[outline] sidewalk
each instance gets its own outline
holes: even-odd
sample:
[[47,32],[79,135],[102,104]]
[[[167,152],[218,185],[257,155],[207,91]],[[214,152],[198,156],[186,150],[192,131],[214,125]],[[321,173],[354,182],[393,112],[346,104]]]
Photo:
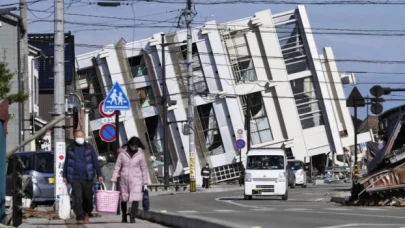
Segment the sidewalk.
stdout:
[[108,228],[119,227],[146,228],[165,228],[165,226],[149,222],[145,220],[136,219],[136,224],[126,223],[121,223],[121,216],[113,214],[101,214],[100,213],[101,217],[95,217],[90,219],[90,223],[82,225],[77,224],[74,219],[66,220],[67,221],[61,220],[53,220],[32,218],[26,219],[20,227],[23,228],[48,228],[46,227],[53,228],[89,228],[91,227],[96,228],[110,227]]

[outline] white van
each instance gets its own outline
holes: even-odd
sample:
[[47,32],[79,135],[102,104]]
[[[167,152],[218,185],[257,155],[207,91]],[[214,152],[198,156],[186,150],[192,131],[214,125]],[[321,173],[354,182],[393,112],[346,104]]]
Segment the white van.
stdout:
[[288,200],[287,161],[284,149],[261,148],[263,149],[251,149],[248,153],[246,159],[244,199],[251,200],[253,196],[281,196],[283,200]]

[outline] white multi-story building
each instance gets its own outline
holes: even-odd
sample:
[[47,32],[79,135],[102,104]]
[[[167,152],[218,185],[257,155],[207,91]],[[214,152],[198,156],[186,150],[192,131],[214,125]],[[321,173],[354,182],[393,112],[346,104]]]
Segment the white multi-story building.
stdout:
[[[208,163],[213,170],[213,181],[218,182],[233,179],[239,176],[237,160],[240,153],[235,147],[235,141],[239,138],[246,139],[246,133],[239,134],[238,129],[244,129],[247,102],[251,103],[251,147],[285,147],[295,158],[308,162],[311,156],[325,154],[334,151],[338,154],[343,154],[343,148],[353,145],[353,125],[350,113],[346,107],[342,80],[331,48],[324,48],[322,55],[318,53],[309,20],[304,6],[298,6],[295,10],[273,15],[270,10],[260,11],[249,17],[226,23],[208,22],[193,30],[193,74],[196,93],[195,100],[195,124],[197,155],[196,169],[198,174],[201,166]],[[107,45],[101,50],[77,56],[76,61],[79,82],[84,98],[94,104],[92,115],[91,128],[100,153],[106,148],[98,138],[98,131],[103,124],[96,108],[116,80],[122,84],[131,100],[132,110],[122,113],[120,132],[122,143],[132,136],[139,136],[148,146],[148,152],[158,158],[162,158],[162,128],[161,107],[158,102],[162,93],[160,84],[161,74],[161,34],[154,34],[151,38],[128,43],[121,39],[117,44]],[[166,83],[171,100],[176,100],[177,104],[169,108],[168,118],[171,123],[169,130],[170,172],[174,177],[174,181],[179,180],[188,166],[189,148],[188,136],[182,133],[183,122],[186,118],[187,108],[186,45],[180,42],[186,40],[186,30],[165,35],[166,43],[178,43],[166,46]],[[359,142],[370,141],[370,134],[366,133],[359,136]],[[246,149],[242,149],[242,154],[246,154]],[[153,169],[153,164],[149,164],[149,169]]]

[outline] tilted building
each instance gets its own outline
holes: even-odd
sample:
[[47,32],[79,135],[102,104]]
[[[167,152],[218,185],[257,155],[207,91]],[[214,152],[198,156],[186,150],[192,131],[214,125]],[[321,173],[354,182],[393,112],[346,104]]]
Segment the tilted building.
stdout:
[[[239,134],[237,130],[244,129],[247,102],[250,101],[251,129],[252,147],[282,147],[287,149],[288,153],[298,159],[308,162],[311,156],[326,154],[333,151],[343,155],[343,148],[353,145],[353,124],[346,103],[342,80],[331,48],[324,48],[323,53],[318,53],[305,7],[300,5],[295,10],[273,15],[270,10],[260,11],[249,17],[225,23],[210,21],[193,29],[193,72],[195,93],[195,126],[198,161],[196,165],[198,175],[202,166],[208,163],[213,170],[213,182],[219,182],[233,179],[239,176],[238,160],[240,152],[235,148],[235,141],[239,138],[246,139],[246,132]],[[132,111],[122,112],[120,138],[124,142],[132,136],[138,136],[147,144],[148,156],[154,155],[159,162],[162,158],[162,109],[158,101],[162,95],[161,82],[161,33],[150,38],[128,43],[122,39],[116,44],[108,45],[99,50],[77,56],[76,61],[78,79],[84,98],[91,103],[91,130],[98,147],[108,148],[98,137],[98,131],[103,124],[97,108],[114,82],[119,82],[125,89],[131,102]],[[189,148],[188,136],[182,134],[183,122],[187,116],[188,97],[186,67],[186,44],[181,42],[186,40],[186,30],[165,35],[166,43],[178,43],[166,46],[166,83],[171,100],[177,100],[177,105],[169,107],[168,117],[170,122],[169,130],[170,172],[175,182],[186,179],[185,171],[188,166]],[[359,143],[371,140],[370,133],[359,134]],[[152,170],[155,163],[150,160],[149,169]],[[246,154],[246,149],[242,149],[242,154]],[[158,177],[162,173],[159,167]]]

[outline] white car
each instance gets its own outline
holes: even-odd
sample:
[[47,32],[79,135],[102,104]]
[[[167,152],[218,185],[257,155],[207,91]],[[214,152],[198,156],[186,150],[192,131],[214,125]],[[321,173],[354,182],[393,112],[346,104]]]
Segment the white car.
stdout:
[[260,148],[262,149],[251,149],[247,155],[244,190],[244,199],[251,200],[253,196],[281,196],[282,200],[287,200],[288,196],[287,165],[287,161],[284,149]]
[[307,187],[307,175],[305,170],[304,169],[304,164],[302,161],[298,160],[288,160],[288,163],[287,168],[291,170],[295,175],[296,186],[297,185],[299,185],[303,187],[303,188]]

